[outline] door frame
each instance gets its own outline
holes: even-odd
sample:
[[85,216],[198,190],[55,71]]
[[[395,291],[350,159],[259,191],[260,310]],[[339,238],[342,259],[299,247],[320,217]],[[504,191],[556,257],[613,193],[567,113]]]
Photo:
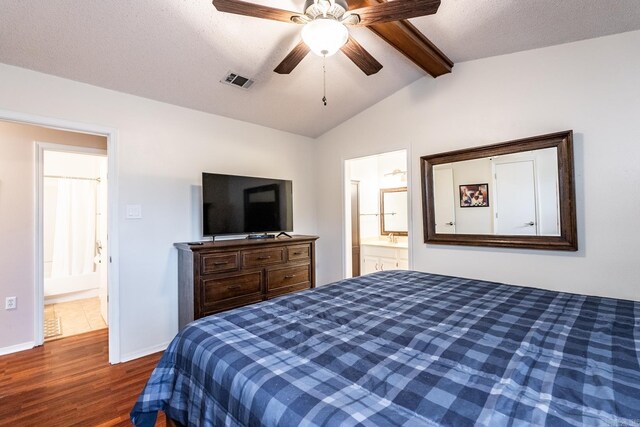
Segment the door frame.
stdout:
[[[0,120],[8,121],[54,129],[105,136],[107,141],[108,180],[107,185],[108,201],[107,205],[108,219],[108,239],[107,256],[108,262],[107,267],[109,298],[109,318],[108,341],[109,363],[114,364],[121,362],[120,347],[119,284],[119,266],[118,199],[118,165],[117,161],[118,135],[117,129],[100,125],[91,124],[0,109]],[[44,309],[44,292],[38,274],[38,268],[42,274],[43,267],[36,264],[36,270],[34,280],[34,304],[41,292],[42,307],[34,307],[34,321],[33,336],[35,345],[41,345],[43,341],[43,332],[42,328]],[[42,253],[38,243],[41,224],[38,209],[34,209],[34,229],[36,229],[34,246],[37,250],[34,259],[38,262],[37,256],[42,260]],[[40,163],[40,154],[36,148],[34,156],[35,166]],[[37,206],[41,192],[34,191],[34,206]],[[40,182],[37,175],[41,172],[37,165],[34,169],[36,183]]]
[[[53,143],[47,142],[35,141],[36,164],[36,244],[35,248],[36,268],[36,278],[37,286],[34,296],[35,309],[36,313],[35,320],[35,341],[36,345],[44,345],[44,326],[43,322],[44,302],[44,229],[43,220],[44,222],[44,153],[47,151],[100,156],[108,158],[108,149],[93,148]],[[107,208],[107,236],[109,232],[109,213]],[[109,182],[107,179],[107,207],[109,206],[109,197],[108,190]],[[107,293],[109,288],[108,279],[109,275],[107,270]],[[107,254],[109,251],[109,239],[107,239]]]
[[[361,276],[361,265],[360,267],[361,259],[360,234],[359,202],[360,200],[359,193],[360,195],[360,181],[356,180],[351,180],[350,195],[350,205],[349,210],[351,218],[351,272],[350,277],[356,277]],[[358,262],[356,263],[353,258],[355,246],[353,241],[355,236],[357,236],[358,243],[357,248]],[[355,187],[356,196],[355,217],[353,210],[353,197],[354,185]],[[354,269],[357,265],[357,275],[354,275]],[[355,233],[353,229],[354,223],[354,218],[356,228]]]
[[341,157],[341,180],[342,196],[341,200],[342,204],[342,243],[341,247],[342,271],[342,277],[346,278],[348,272],[351,272],[351,239],[350,192],[351,184],[350,161],[364,158],[377,156],[400,151],[404,151],[406,155],[407,187],[407,203],[408,237],[407,243],[408,257],[408,266],[411,271],[414,265],[413,246],[414,233],[413,226],[413,210],[412,195],[413,191],[412,180],[411,147],[397,147],[395,148],[390,148],[375,152],[347,157]]

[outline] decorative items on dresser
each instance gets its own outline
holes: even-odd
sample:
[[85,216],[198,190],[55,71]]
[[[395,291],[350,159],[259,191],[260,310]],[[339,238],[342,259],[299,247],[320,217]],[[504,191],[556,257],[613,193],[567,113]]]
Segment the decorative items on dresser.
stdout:
[[179,296],[179,327],[181,328],[191,321],[217,312],[258,302],[285,294],[315,287],[315,241],[317,236],[296,235],[292,237],[252,240],[245,239],[204,242],[196,244],[184,243],[173,244],[178,250]]

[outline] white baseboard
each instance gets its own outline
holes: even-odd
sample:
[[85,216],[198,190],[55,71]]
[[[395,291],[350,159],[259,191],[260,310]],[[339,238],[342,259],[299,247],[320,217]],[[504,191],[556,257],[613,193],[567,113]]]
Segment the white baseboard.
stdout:
[[30,341],[30,342],[23,343],[11,346],[0,348],[0,356],[18,352],[22,351],[29,350],[35,347],[35,343],[34,341]]
[[167,341],[167,342],[154,346],[149,347],[133,352],[122,355],[121,359],[121,363],[127,362],[133,360],[150,355],[151,354],[166,350],[171,341]]
[[74,301],[76,300],[83,299],[94,298],[99,296],[99,289],[97,288],[88,290],[80,291],[57,295],[45,296],[45,305],[50,304],[55,304]]

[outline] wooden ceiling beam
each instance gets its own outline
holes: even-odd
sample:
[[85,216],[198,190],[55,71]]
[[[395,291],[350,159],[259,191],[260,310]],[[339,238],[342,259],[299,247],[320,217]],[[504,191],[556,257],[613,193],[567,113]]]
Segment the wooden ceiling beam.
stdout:
[[[450,73],[454,63],[424,35],[414,26],[406,20],[370,25],[368,28],[434,78],[444,74]],[[385,0],[348,0],[349,9],[371,6]]]
[[419,67],[434,78],[451,72],[454,63],[416,28],[409,21],[404,20],[368,26],[368,28],[413,62]]

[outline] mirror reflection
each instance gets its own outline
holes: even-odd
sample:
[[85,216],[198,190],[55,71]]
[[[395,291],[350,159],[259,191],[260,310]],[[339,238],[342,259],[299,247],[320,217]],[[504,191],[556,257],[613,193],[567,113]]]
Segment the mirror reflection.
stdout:
[[488,234],[505,235],[560,236],[557,157],[557,147],[542,149],[434,165],[433,172],[436,233],[455,234]]
[[485,246],[575,251],[578,247],[576,220],[575,187],[573,176],[573,131],[559,132],[421,157],[424,223],[424,241],[431,244]]
[[389,188],[380,190],[380,212],[381,230],[383,235],[391,233],[399,235],[407,235],[408,231],[407,196],[407,187]]

